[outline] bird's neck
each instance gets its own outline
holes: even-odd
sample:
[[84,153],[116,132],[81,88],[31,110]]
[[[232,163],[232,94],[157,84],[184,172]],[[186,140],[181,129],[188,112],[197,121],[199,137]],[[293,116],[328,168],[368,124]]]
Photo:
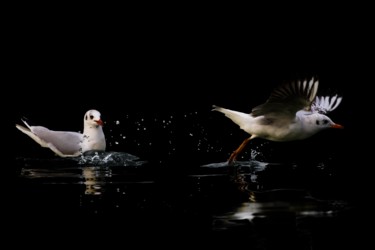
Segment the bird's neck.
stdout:
[[94,133],[102,133],[103,131],[101,126],[97,125],[91,125],[89,124],[84,126],[83,134],[88,135]]

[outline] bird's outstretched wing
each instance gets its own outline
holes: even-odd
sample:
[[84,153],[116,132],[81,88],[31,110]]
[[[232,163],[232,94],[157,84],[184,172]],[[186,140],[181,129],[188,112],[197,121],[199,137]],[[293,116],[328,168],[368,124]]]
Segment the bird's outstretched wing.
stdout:
[[338,107],[342,100],[342,97],[340,97],[337,95],[333,96],[324,96],[316,97],[314,101],[311,106],[311,108],[312,112],[317,113],[326,114],[332,111]]
[[293,119],[297,111],[302,110],[310,111],[318,89],[319,82],[313,78],[309,81],[298,81],[285,84],[275,88],[266,102],[252,109],[252,115],[256,117],[257,116],[262,116],[262,115],[271,117],[275,114],[283,114],[285,118]]

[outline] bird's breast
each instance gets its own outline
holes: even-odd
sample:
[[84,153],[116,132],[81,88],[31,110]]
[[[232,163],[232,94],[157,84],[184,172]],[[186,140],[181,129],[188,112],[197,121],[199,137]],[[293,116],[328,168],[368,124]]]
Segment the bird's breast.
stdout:
[[288,125],[280,124],[276,124],[264,125],[260,127],[255,127],[253,133],[254,134],[258,137],[273,141],[289,141],[305,139],[306,135],[301,128],[298,123],[293,123]]
[[82,152],[93,150],[105,151],[106,147],[106,142],[104,136],[100,136],[96,135],[97,136],[84,135],[82,142]]

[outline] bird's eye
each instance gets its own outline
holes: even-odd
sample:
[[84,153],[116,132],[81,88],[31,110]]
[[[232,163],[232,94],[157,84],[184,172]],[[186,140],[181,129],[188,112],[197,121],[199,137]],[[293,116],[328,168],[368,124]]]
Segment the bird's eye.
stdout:
[[87,114],[85,117],[85,120],[87,120]]
[[93,115],[90,115],[90,116],[91,121],[94,117]]
[[319,120],[316,120],[316,125],[319,125]]
[[323,122],[325,124],[329,123],[328,122],[328,120],[324,119]]

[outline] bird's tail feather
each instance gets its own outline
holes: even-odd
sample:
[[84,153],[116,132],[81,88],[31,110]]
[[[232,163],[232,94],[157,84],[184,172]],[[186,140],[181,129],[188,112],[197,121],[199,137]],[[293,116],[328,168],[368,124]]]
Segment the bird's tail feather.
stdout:
[[28,126],[28,128],[25,127],[21,125],[17,124],[16,123],[16,128],[27,135],[43,147],[49,147],[48,143],[43,140],[36,135],[32,132],[29,125],[25,122],[26,126]]
[[227,117],[233,121],[235,123],[241,127],[239,128],[246,130],[245,128],[249,125],[252,119],[252,118],[249,114],[241,112],[228,109],[213,105],[213,107],[212,111],[217,111],[222,113]]

